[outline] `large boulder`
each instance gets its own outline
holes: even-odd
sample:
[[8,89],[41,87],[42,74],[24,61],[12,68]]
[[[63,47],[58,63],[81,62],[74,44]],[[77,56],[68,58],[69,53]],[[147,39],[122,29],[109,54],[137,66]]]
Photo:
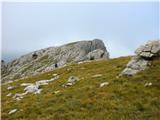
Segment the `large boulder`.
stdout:
[[65,65],[70,63],[83,61],[88,60],[89,60],[91,56],[94,56],[95,59],[109,59],[109,54],[102,40],[96,39],[88,41],[80,41],[67,44],[57,47],[51,47],[32,52],[26,55],[24,55],[19,58],[12,61],[7,64],[7,67],[5,71],[2,76],[2,81],[13,80],[19,78],[38,74],[43,72],[52,70],[56,68],[65,66]]
[[134,56],[131,60],[127,65],[127,66],[122,72],[120,75],[131,76],[139,72],[140,71],[145,70],[148,66],[150,62],[151,61],[155,59],[159,59],[160,57],[160,41],[156,40],[158,41],[150,41],[145,44],[146,45],[140,46],[137,50],[136,48],[135,54],[136,52],[136,56]]
[[96,50],[89,52],[87,56],[87,59],[91,60],[103,58],[108,58],[109,54],[104,51],[100,49],[96,49]]
[[152,59],[156,57],[160,57],[160,41],[148,41],[150,42],[146,42],[148,43],[143,46],[140,46],[135,52],[138,56],[143,57],[145,58],[143,59]]

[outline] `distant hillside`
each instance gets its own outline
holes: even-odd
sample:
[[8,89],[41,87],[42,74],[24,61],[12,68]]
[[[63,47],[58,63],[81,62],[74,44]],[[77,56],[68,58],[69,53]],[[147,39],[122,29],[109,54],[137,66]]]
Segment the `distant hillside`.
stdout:
[[102,40],[96,39],[92,40],[86,41],[81,41],[70,43],[57,47],[51,47],[32,52],[26,55],[24,55],[19,58],[12,61],[7,64],[6,65],[5,61],[2,61],[2,82],[10,81],[20,78],[38,74],[39,73],[43,73],[43,72],[52,70],[58,67],[62,67],[68,64],[72,63],[76,63],[82,61],[98,59],[109,59],[109,54]]
[[[81,63],[78,64],[76,63],[60,68],[38,75],[33,76],[25,79],[2,85],[2,120],[159,120],[160,118],[160,79],[159,75],[160,71],[160,61],[158,60],[151,61],[150,68],[144,70],[131,77],[118,76],[121,72],[126,66],[131,57],[123,57],[119,58],[107,60],[100,60]],[[34,83],[40,80],[48,80],[52,79],[56,74],[60,77],[56,80],[51,82],[47,85],[41,86],[42,91],[38,94],[33,94],[31,93],[26,95],[20,100],[16,100],[12,97],[17,93],[24,93],[24,87],[20,85],[23,83]],[[67,84],[68,80],[71,76],[75,76],[78,81],[71,85],[66,87],[63,86]]]

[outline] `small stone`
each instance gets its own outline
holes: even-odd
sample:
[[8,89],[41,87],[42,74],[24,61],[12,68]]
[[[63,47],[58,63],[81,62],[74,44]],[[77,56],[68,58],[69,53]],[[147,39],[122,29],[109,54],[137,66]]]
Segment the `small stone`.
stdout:
[[56,74],[51,75],[54,77],[58,75]]
[[12,90],[16,87],[13,86],[10,86],[6,89],[8,90]]
[[58,91],[54,91],[54,94],[56,94],[60,92],[59,89]]
[[21,86],[27,86],[34,85],[32,83],[22,83]]
[[93,77],[93,78],[97,77],[101,77],[103,75],[101,74],[97,74],[91,77]]
[[72,83],[68,82],[70,83],[66,83],[66,86],[72,86],[74,84]]
[[74,76],[70,76],[72,77],[69,77],[68,82],[75,83],[73,82],[79,81],[79,78]]
[[14,110],[10,110],[8,114],[12,114],[16,112],[18,110],[16,109],[12,109]]
[[11,93],[9,93],[5,96],[9,97],[13,94]]
[[101,87],[103,87],[109,85],[109,82],[103,82],[105,83],[101,83],[100,86]]
[[149,83],[145,83],[145,87],[152,86],[152,83],[150,81]]

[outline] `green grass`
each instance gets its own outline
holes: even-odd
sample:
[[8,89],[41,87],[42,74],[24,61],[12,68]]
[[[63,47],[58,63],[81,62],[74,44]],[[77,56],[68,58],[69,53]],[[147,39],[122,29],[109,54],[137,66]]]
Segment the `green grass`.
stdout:
[[[160,74],[160,60],[153,61],[151,68],[141,72],[136,75],[132,77],[117,77],[122,70],[123,70],[130,59],[130,57],[122,57],[118,58],[109,60],[93,61],[88,63],[78,64],[74,64],[48,72],[38,75],[31,77],[27,79],[16,81],[7,85],[2,85],[2,120],[160,120]],[[43,89],[40,95],[29,94],[24,97],[21,101],[16,101],[11,97],[5,96],[10,92],[14,94],[23,92],[23,87],[20,87],[20,84],[26,82],[34,82],[38,80],[46,79],[50,79],[54,73],[59,74],[60,78],[46,86],[43,86]],[[69,77],[74,75],[82,79],[74,85],[67,88],[63,88],[62,85],[67,81]],[[8,115],[8,111],[15,108],[19,110],[12,115]],[[100,83],[108,81],[110,85],[99,88]],[[16,86],[16,89],[9,91],[6,88],[10,85]],[[147,82],[152,82],[153,85],[149,87],[145,87],[144,84]],[[94,78],[92,76],[96,74],[102,74],[102,76]],[[53,93],[57,90],[61,91],[57,94]]]

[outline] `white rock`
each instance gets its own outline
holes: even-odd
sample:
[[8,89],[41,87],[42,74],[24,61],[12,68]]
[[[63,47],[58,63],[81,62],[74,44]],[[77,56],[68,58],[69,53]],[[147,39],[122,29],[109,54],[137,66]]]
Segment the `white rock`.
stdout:
[[12,95],[12,93],[8,93],[6,96],[8,97]]
[[59,89],[58,91],[54,91],[54,94],[56,94],[60,92]]
[[93,78],[96,77],[101,77],[103,75],[101,74],[97,74],[92,76]]
[[57,77],[52,78],[49,80],[41,80],[36,82],[36,85],[39,86],[44,85],[48,85],[48,83],[53,81],[59,78],[59,76],[55,76]]
[[22,83],[21,86],[27,86],[34,85],[32,83]]
[[43,89],[39,89],[33,94],[40,94],[42,90]]
[[38,90],[39,86],[35,85],[31,85],[26,87],[23,89],[29,93],[36,93],[39,89]]
[[68,82],[70,83],[66,83],[66,86],[72,86],[74,84],[72,83]]
[[85,63],[82,61],[80,62],[77,63],[80,64]]
[[16,87],[13,86],[10,86],[6,89],[8,90],[12,90]]
[[51,75],[54,77],[58,75],[56,74]]
[[12,109],[14,110],[10,110],[8,114],[12,114],[16,112],[18,110],[16,109]]
[[48,80],[40,80],[42,81],[38,81],[37,80],[36,85],[40,86],[41,85],[48,85]]
[[105,83],[101,83],[100,86],[101,87],[103,87],[109,85],[109,82],[103,82]]
[[145,83],[145,87],[152,86],[152,83],[150,81],[149,83]]

